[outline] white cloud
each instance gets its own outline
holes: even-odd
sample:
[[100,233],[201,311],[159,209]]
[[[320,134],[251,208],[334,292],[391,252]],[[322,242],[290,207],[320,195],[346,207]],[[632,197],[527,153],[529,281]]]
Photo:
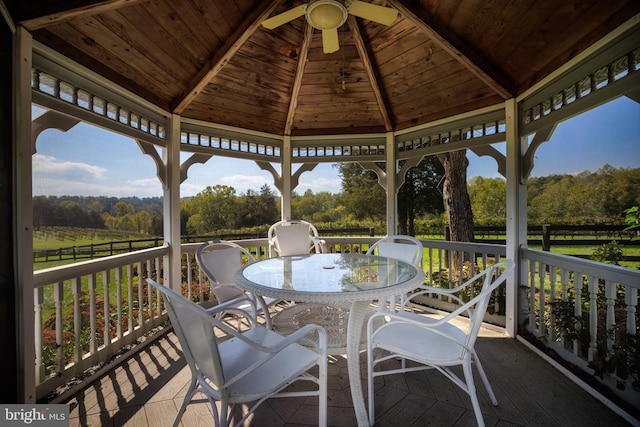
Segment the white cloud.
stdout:
[[158,197],[162,196],[162,186],[158,180],[149,180],[149,184],[144,186],[142,182],[132,182],[116,185],[91,182],[82,182],[51,178],[35,179],[33,185],[33,195],[62,196],[69,195],[90,196],[126,197],[133,196],[144,198],[145,197]]
[[317,177],[319,178],[305,180],[301,179],[299,184],[295,190],[298,194],[303,194],[309,188],[314,194],[320,192],[326,192],[337,193],[341,192],[342,180],[338,177],[333,178],[325,177]]
[[92,196],[107,196],[124,197],[134,195],[141,197],[154,197],[162,195],[162,186],[157,178],[134,180],[127,180],[125,173],[117,172],[120,179],[116,180],[110,177],[107,169],[87,163],[67,161],[61,161],[53,156],[34,154],[32,158],[33,176],[33,194],[59,196],[69,195]]
[[32,158],[32,165],[34,174],[39,174],[46,178],[53,177],[64,179],[83,181],[84,180],[96,180],[103,179],[107,170],[101,167],[85,163],[65,161],[60,161],[55,157],[35,153]]

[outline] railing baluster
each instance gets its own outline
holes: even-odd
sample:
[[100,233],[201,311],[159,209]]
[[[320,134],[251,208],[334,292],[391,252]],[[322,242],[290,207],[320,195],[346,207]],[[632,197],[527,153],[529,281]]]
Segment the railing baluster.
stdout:
[[122,325],[123,320],[122,313],[123,309],[122,286],[122,267],[116,267],[115,271],[116,299],[117,297],[116,305],[117,315],[116,336],[118,340],[122,339],[123,334]]
[[537,263],[536,261],[530,261],[529,266],[529,274],[531,286],[529,286],[529,308],[530,306],[529,315],[529,323],[530,327],[534,329],[537,334],[537,328],[536,313],[539,311],[536,311],[536,301],[535,278],[535,274]]
[[63,318],[62,320],[63,312],[64,291],[63,287],[65,282],[58,282],[54,284],[55,321],[56,354],[56,373],[60,373],[64,371],[65,362],[64,353],[63,326]]
[[[579,335],[581,329],[581,325],[578,320],[582,318],[582,307],[581,300],[583,279],[582,281],[582,274],[574,271],[574,284],[575,294],[574,309],[574,313],[576,328],[575,328]],[[578,339],[574,337],[573,342],[573,355],[580,357],[580,343]]]
[[626,326],[627,333],[632,335],[636,335],[637,322],[636,321],[636,313],[638,302],[638,288],[633,287],[629,286],[625,286],[625,300],[627,313]]
[[546,268],[546,264],[541,263],[538,270],[539,290],[539,328],[538,326],[539,334],[542,336],[546,335],[547,331],[546,330],[545,318],[546,308],[546,300],[545,302],[546,295],[545,288]]
[[76,277],[71,280],[74,309],[73,322],[74,320],[74,341],[75,345],[74,352],[74,362],[78,362],[82,359],[83,351],[81,343],[82,326],[81,319],[81,299],[82,295],[81,290],[81,282],[80,278]]
[[[193,284],[192,269],[192,254],[190,253],[186,253],[187,278],[187,285],[188,299],[191,299],[191,295],[190,295]],[[197,265],[197,262],[196,264],[193,265]]]
[[[561,270],[561,298],[563,302],[568,302],[569,275],[569,271],[563,267]],[[568,344],[564,333],[561,334],[561,340],[562,348],[566,348]]]
[[143,265],[146,265],[141,261],[137,263],[138,269],[138,327],[142,327],[144,323],[144,305],[143,282]]
[[103,345],[110,346],[111,341],[110,320],[110,282],[110,270],[106,270],[102,272],[102,280],[104,300],[103,303],[104,328],[103,335]]
[[42,307],[44,296],[44,289],[41,287],[35,290],[34,295],[34,311],[35,355],[36,374],[38,383],[44,382],[46,371],[46,367],[43,358],[43,330]]
[[[613,347],[615,337],[612,337],[609,331],[613,331],[616,325],[615,310],[616,291],[617,285],[609,280],[605,280],[606,315],[607,350],[611,351]],[[617,332],[615,335],[617,336]]]
[[550,319],[549,326],[549,337],[551,342],[555,343],[557,340],[557,330],[555,322],[556,321],[554,309],[554,304],[556,301],[556,295],[557,273],[557,267],[553,266],[549,266],[549,275],[550,287],[549,300],[551,308],[549,318]]
[[133,264],[127,264],[127,292],[128,298],[127,302],[128,306],[128,319],[127,330],[130,335],[134,329],[134,309],[133,305],[134,301],[133,280]]
[[92,356],[97,350],[96,335],[96,274],[89,274],[88,281],[90,301],[89,313],[90,317],[90,334],[89,351]]
[[589,276],[588,281],[588,287],[590,303],[589,312],[589,327],[590,339],[588,355],[588,360],[591,361],[595,360],[597,353],[597,343],[598,321],[598,307],[597,303],[598,285],[598,278],[593,276]]

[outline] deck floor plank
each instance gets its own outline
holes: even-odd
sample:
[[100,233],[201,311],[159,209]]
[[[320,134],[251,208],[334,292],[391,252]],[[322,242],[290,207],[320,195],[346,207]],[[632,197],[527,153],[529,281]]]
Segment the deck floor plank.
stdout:
[[[585,427],[605,425],[626,426],[625,421],[532,352],[521,343],[489,328],[483,328],[476,348],[499,402],[497,408],[492,405],[480,380],[476,376],[476,386],[486,425],[503,427],[552,426],[580,425]],[[175,334],[169,331],[68,400],[70,407],[70,426],[167,426],[171,424],[187,392],[191,377]],[[376,427],[404,425],[409,426],[474,426],[475,418],[468,396],[440,373],[430,370],[401,375],[389,375],[375,379]],[[318,414],[317,400],[311,397],[271,399],[262,404],[245,425],[249,426],[287,427],[316,425]],[[350,427],[356,424],[352,406],[346,359],[342,356],[331,356],[328,368],[328,420],[331,427]],[[183,415],[181,425],[187,427],[212,425],[212,410],[203,395],[197,394]],[[361,356],[362,383],[366,399],[366,359],[364,351]],[[234,410],[234,420],[238,420],[247,409],[241,407]],[[400,363],[393,360],[386,363]]]

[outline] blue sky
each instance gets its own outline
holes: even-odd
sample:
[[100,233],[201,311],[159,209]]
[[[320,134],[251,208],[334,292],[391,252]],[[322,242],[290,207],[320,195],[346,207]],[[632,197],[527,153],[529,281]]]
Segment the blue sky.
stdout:
[[[33,195],[133,196],[150,197],[162,195],[161,185],[156,177],[155,164],[151,158],[143,154],[133,140],[81,123],[65,133],[50,128],[40,135],[37,142],[37,152],[33,158]],[[640,105],[627,98],[620,98],[558,125],[550,141],[543,143],[536,152],[533,176],[568,173],[575,174],[586,170],[594,172],[606,164],[619,168],[640,168]],[[207,187],[219,184],[233,186],[239,195],[250,189],[257,190],[266,183],[274,189],[272,176],[258,168],[254,162],[213,156],[207,163],[194,165],[189,169],[188,178],[181,186],[181,196],[192,196]],[[331,164],[320,164],[311,172],[304,172],[295,191],[300,194],[309,189],[316,193],[320,191],[340,192],[341,182],[336,170]],[[479,157],[469,151],[468,177],[498,177],[496,162],[488,157]],[[504,153],[504,143],[495,146]]]

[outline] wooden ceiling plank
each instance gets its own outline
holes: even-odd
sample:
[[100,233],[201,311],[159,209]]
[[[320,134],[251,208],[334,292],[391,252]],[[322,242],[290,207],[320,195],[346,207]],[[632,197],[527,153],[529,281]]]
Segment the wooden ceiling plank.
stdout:
[[313,35],[314,28],[306,22],[302,41],[299,53],[298,62],[291,91],[290,100],[287,116],[285,123],[284,134],[286,136],[291,134],[292,129],[296,113],[297,105],[305,69],[310,45]]
[[282,0],[273,0],[270,2],[264,2],[251,13],[247,17],[234,33],[217,52],[210,60],[208,64],[195,76],[186,92],[177,101],[173,109],[173,113],[180,114],[186,107],[223,67],[255,32],[263,21],[276,9]]
[[371,58],[361,34],[357,21],[353,15],[348,15],[348,22],[355,44],[356,48],[363,63],[375,98],[377,102],[384,124],[385,129],[389,132],[393,130],[393,125],[390,118],[388,105],[389,105],[382,91],[381,82],[373,66]]
[[[156,75],[161,73],[154,70],[160,70],[169,77],[171,81],[175,83],[182,80],[197,71],[197,67],[189,63],[186,59],[182,60],[176,55],[177,49],[168,54],[164,49],[171,47],[171,41],[163,31],[164,41],[161,48],[157,48],[157,39],[154,39],[151,31],[131,25],[127,19],[127,15],[118,11],[101,13],[93,18],[107,28],[118,38],[122,40],[123,44],[121,48],[135,52],[137,57],[143,58],[151,64],[153,64],[154,72],[150,75]],[[151,27],[158,28],[157,22],[152,19],[149,22]]]
[[[136,30],[153,43],[157,51],[156,55],[160,55],[160,59],[165,59],[179,64],[180,68],[182,72],[195,73],[201,67],[201,61],[197,61],[201,56],[201,52],[205,51],[204,46],[196,40],[186,46],[180,40],[180,34],[176,32],[176,28],[180,28],[180,26],[175,26],[166,28],[164,24],[172,21],[165,19],[157,19],[154,17],[159,15],[158,7],[152,13],[147,7],[133,7],[127,9],[126,13],[120,13],[122,21],[128,22],[129,27]],[[138,22],[145,22],[154,23],[145,28],[136,28]]]
[[[149,0],[112,0],[110,1],[99,1],[92,5],[88,5],[50,14],[36,18],[28,19],[21,22],[24,27],[30,31],[40,29],[50,25],[62,23],[78,17],[85,17],[117,9],[121,7],[134,5]],[[48,2],[54,6],[56,2]]]
[[[68,29],[72,30],[73,37],[78,38],[83,41],[82,45],[75,48],[85,53],[97,45],[103,47],[101,51],[104,55],[102,60],[103,64],[119,74],[132,81],[136,80],[131,76],[137,76],[139,84],[149,90],[161,85],[171,91],[176,85],[170,74],[164,69],[160,68],[154,61],[140,54],[139,60],[132,63],[128,62],[124,59],[124,53],[131,48],[122,38],[122,34],[114,33],[110,27],[104,23],[100,16],[87,18],[81,22],[71,22],[64,26],[60,26],[54,34],[64,39]],[[153,73],[145,71],[152,68]]]
[[413,12],[398,0],[387,0],[390,6],[398,10],[403,17],[411,21],[422,31],[452,55],[467,68],[477,76],[504,99],[508,99],[516,96],[516,85],[512,82],[500,71],[483,59],[471,49],[465,46],[462,41],[455,37],[453,33],[442,28],[434,28],[434,23],[429,23],[426,14],[420,12]]

